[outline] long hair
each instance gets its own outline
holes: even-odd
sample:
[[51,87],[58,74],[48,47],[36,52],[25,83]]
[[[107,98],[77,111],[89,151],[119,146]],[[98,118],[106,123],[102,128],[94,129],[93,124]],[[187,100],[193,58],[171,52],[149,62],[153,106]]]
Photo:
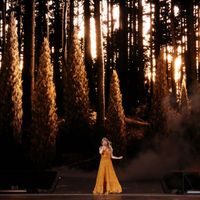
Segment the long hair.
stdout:
[[102,138],[102,142],[105,141],[106,141],[108,145],[108,148],[112,151],[113,151],[112,144],[110,140],[108,138],[104,137]]

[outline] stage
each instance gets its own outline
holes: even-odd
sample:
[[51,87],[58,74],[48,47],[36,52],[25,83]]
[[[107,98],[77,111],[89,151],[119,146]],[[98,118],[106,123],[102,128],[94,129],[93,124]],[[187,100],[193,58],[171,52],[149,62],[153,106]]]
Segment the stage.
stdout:
[[0,195],[0,199],[3,200],[195,200],[200,199],[200,196],[190,195],[176,195],[156,194],[130,194],[110,195],[101,195],[83,194],[3,194],[5,195]]
[[[200,199],[200,194],[187,194],[175,193],[179,190],[172,190],[174,193],[168,194],[165,191],[161,179],[143,179],[139,180],[135,179],[120,179],[123,189],[123,194],[97,195],[93,195],[92,192],[95,182],[95,173],[85,173],[81,171],[67,170],[65,168],[62,170],[57,170],[58,172],[51,188],[43,190],[20,190],[20,188],[12,187],[11,191],[6,193],[0,193],[0,200],[195,200]],[[183,176],[178,173],[176,177],[173,173],[173,179],[175,176],[175,183],[179,183],[179,178],[181,181]],[[174,179],[171,181],[169,181],[171,177],[170,175],[167,180],[170,184],[174,183]],[[48,176],[44,178],[46,179]]]

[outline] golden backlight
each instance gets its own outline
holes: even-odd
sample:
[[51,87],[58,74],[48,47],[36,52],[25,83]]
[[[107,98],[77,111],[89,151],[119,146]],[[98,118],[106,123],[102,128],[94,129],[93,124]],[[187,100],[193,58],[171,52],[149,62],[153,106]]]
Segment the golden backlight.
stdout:
[[[108,22],[110,27],[111,23],[111,14],[112,14],[113,18],[113,22],[114,28],[115,31],[119,29],[120,10],[119,5],[120,4],[114,4],[113,7],[112,11],[113,13],[111,13],[111,9],[110,4],[109,7],[107,3],[108,1],[106,0],[102,0],[100,6],[101,4],[101,17],[102,35],[105,39],[109,31],[108,30]],[[151,8],[153,12],[155,8],[153,4],[151,5],[152,7],[150,8],[150,3],[147,3],[146,0],[142,0],[143,11],[143,45],[149,47],[151,46],[150,41],[151,36],[152,32],[151,30],[152,28],[151,21],[153,16],[150,16]],[[180,55],[176,58],[174,58],[172,53],[173,49],[172,46],[166,46],[167,56],[163,55],[165,56],[165,60],[167,60],[167,63],[172,64],[173,61],[175,65],[174,74],[174,78],[176,82],[179,82],[181,78],[181,73],[182,73],[181,69],[182,63],[181,56],[181,48],[177,47],[177,55]],[[79,31],[78,36],[81,39],[85,38],[84,37],[84,12],[83,5],[81,2],[77,1],[77,6],[79,6],[75,8],[75,10],[76,15],[75,16],[74,25],[77,26]],[[90,28],[91,50],[91,54],[93,59],[95,59],[97,55],[96,54],[96,39],[95,24],[94,13],[91,14],[90,23]],[[145,70],[147,79],[152,79],[154,82],[155,78],[155,66],[156,62],[154,58],[153,57],[152,64],[154,66],[150,66],[150,63],[147,63],[146,68]],[[176,16],[178,15],[180,11],[178,7],[174,5],[174,15]],[[149,48],[146,52],[146,56],[150,58],[151,54]],[[108,18],[109,15],[109,20]]]
[[181,76],[181,69],[182,61],[180,56],[176,58],[175,61],[175,73],[174,77],[175,75],[175,80],[176,82],[180,80]]

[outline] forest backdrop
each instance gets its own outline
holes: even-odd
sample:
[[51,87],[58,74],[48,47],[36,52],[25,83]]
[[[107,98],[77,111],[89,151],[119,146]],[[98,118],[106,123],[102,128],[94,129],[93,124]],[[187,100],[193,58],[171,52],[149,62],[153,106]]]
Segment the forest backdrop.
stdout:
[[166,137],[173,134],[180,136],[189,142],[194,156],[199,155],[200,129],[198,122],[200,115],[200,92],[199,88],[200,74],[200,0],[127,0],[123,1],[113,0],[31,0],[1,0],[0,5],[0,135],[0,143],[2,152],[9,152],[4,158],[12,155],[15,148],[28,160],[39,166],[44,166],[51,161],[54,156],[70,151],[78,146],[83,149],[86,142],[89,153],[98,146],[101,137],[105,135],[111,139],[117,152],[130,154],[136,151],[138,142],[145,138]]

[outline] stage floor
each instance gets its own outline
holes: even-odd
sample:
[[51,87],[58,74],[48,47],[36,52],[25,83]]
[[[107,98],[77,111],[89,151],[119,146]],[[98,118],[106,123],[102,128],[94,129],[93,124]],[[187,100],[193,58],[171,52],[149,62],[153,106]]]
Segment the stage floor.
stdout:
[[30,194],[13,194],[7,195],[9,194],[5,195],[0,195],[0,199],[3,200],[195,200],[200,199],[200,196],[192,195],[194,196],[188,195],[173,195],[153,194],[130,194],[110,195],[102,195],[82,194]]
[[110,194],[112,195],[93,195],[92,192],[95,183],[96,173],[85,173],[77,171],[62,169],[64,170],[58,170],[58,176],[55,186],[49,191],[38,191],[39,193],[30,194],[26,193],[4,194],[0,194],[0,200],[200,200],[200,195],[173,195],[165,194],[162,187],[160,179],[154,180],[145,180],[127,179],[123,179],[119,176],[121,184],[123,189],[123,193],[118,195]]

